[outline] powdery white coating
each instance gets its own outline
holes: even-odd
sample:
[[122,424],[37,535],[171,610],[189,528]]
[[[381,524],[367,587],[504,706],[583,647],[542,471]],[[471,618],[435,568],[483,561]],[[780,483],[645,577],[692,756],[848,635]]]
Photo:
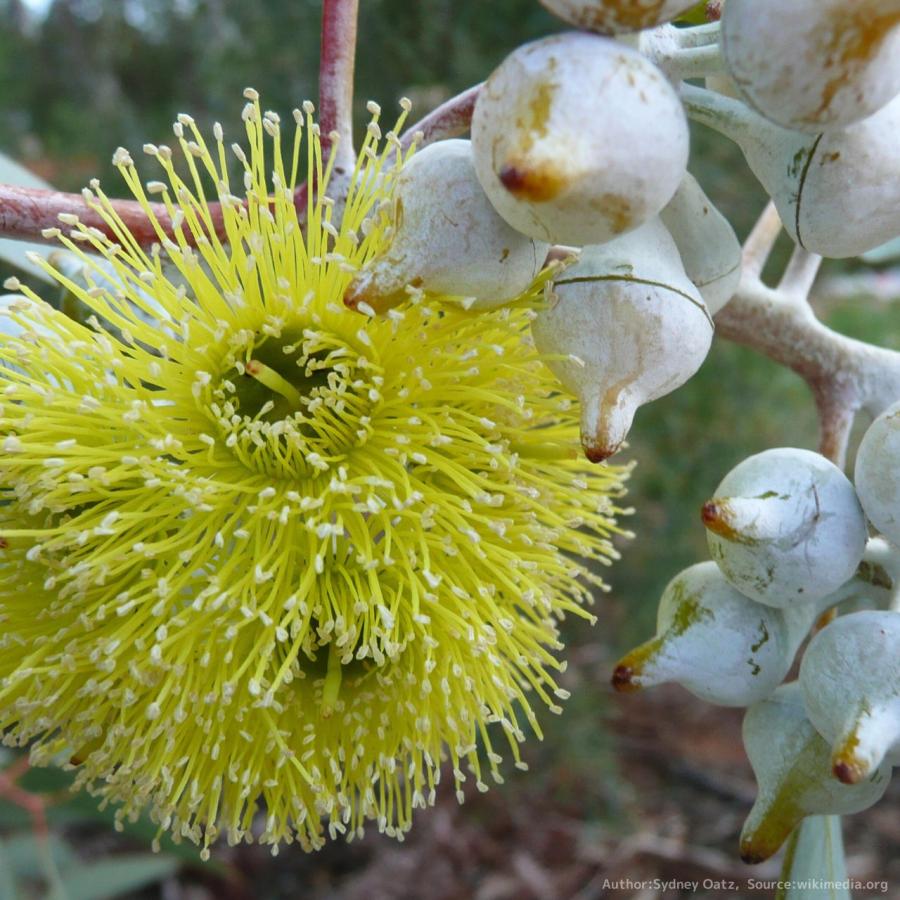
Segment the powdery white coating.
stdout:
[[900,612],[867,610],[840,617],[817,634],[804,655],[799,677],[808,716],[817,730],[832,748],[832,764],[835,776],[850,784],[864,780],[886,760],[890,765],[900,765]]
[[845,785],[832,777],[829,746],[816,730],[807,717],[799,685],[795,682],[778,688],[772,696],[752,706],[745,715],[743,726],[743,742],[758,784],[757,798],[742,830],[740,845],[742,858],[749,863],[762,862],[775,854],[795,827],[807,816],[851,814],[869,808],[883,796],[890,779],[890,768],[886,765],[877,769],[870,778],[857,785]]
[[671,20],[685,12],[695,5],[694,0],[540,0],[541,4],[552,13],[568,23],[584,29],[608,34],[628,32],[652,27]]
[[792,233],[799,244],[823,256],[842,258],[856,256],[882,244],[900,232],[900,143],[897,139],[900,128],[900,96],[876,113],[843,131],[825,133],[818,139],[798,180],[799,196],[795,203]]
[[900,96],[893,100],[875,114],[844,129],[815,136],[781,128],[734,100],[686,85],[681,91],[695,118],[715,128],[739,144],[752,171],[775,203],[784,226],[793,240],[811,252],[830,258],[857,257],[900,234],[900,151]]
[[640,54],[608,38],[582,33],[563,33],[517,48],[491,75],[478,97],[471,126],[476,173],[492,204],[512,227],[538,240],[578,246],[602,243],[633,229],[659,213],[674,194],[686,170],[689,138],[685,113],[675,91],[663,73]]
[[865,550],[867,535],[865,518],[851,483],[835,465],[817,453],[796,448],[777,448],[749,457],[729,472],[718,486],[714,498],[704,506],[703,515],[711,555],[732,585],[747,596],[767,605],[782,607],[819,600],[838,589],[855,574]]
[[693,176],[688,172],[668,205],[661,212],[660,217],[676,243],[686,273],[700,292],[711,315],[715,315],[734,295],[740,282],[742,249],[731,225],[709,199]]
[[854,478],[857,492],[865,512],[870,521],[892,544],[900,546],[900,403],[896,403],[876,419],[866,432],[860,444],[856,460]]
[[896,0],[780,0],[728,0],[722,18],[722,51],[732,77],[747,101],[765,117],[785,127],[814,133],[842,128],[875,113],[900,93],[900,2]]
[[780,610],[757,603],[733,589],[713,562],[704,562],[684,570],[667,585],[659,604],[656,637],[627,654],[617,666],[613,681],[618,690],[632,690],[675,681],[700,699],[722,706],[747,706],[769,696],[787,675],[800,642],[804,639],[819,611],[811,603],[801,609]]
[[369,262],[355,277],[345,293],[345,302],[354,307],[364,302],[379,312],[407,298],[407,285],[432,293],[471,298],[467,305],[476,308],[491,308],[514,298],[527,289],[543,265],[549,245],[532,240],[511,228],[493,209],[475,175],[470,141],[450,140],[434,143],[415,154],[405,165],[397,181],[394,198],[396,233],[386,253]]
[[712,321],[697,289],[686,275],[673,240],[658,218],[631,233],[606,244],[585,248],[578,262],[562,272],[548,287],[548,307],[537,315],[531,327],[539,352],[554,356],[547,362],[566,387],[578,396],[582,405],[582,441],[587,457],[599,462],[616,452],[624,440],[639,406],[675,390],[695,373],[707,355],[713,332]]

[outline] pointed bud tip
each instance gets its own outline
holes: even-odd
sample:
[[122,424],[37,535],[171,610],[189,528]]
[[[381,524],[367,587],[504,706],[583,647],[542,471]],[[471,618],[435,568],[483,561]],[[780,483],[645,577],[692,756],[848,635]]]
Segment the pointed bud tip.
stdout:
[[604,462],[618,452],[622,446],[621,442],[617,443],[612,446],[598,446],[584,439],[583,438],[582,443],[585,457],[592,463],[597,464]]
[[701,518],[705,527],[710,527],[718,521],[719,515],[719,508],[717,503],[711,500],[705,503],[701,509]]
[[727,500],[718,500],[714,499],[705,503],[701,509],[701,518],[704,526],[711,532],[728,541],[741,541],[741,535],[731,526]]
[[740,857],[743,862],[748,865],[758,865],[768,860],[773,854],[768,853],[752,847],[746,846],[742,844],[740,852]]
[[868,774],[857,760],[842,758],[833,759],[832,771],[835,777],[841,782],[846,785],[854,785],[860,783]]
[[[803,820],[804,814],[789,803],[780,803],[777,798],[774,803],[767,804],[761,817],[757,816],[753,828],[748,828],[749,818],[740,839],[739,853],[742,861],[749,865],[757,865],[770,859],[780,850],[792,832]],[[750,815],[752,820],[757,810],[756,805]]]
[[633,668],[623,664],[619,664],[614,671],[611,680],[612,687],[619,693],[633,693],[641,690],[641,685],[633,681],[633,677],[635,673]]

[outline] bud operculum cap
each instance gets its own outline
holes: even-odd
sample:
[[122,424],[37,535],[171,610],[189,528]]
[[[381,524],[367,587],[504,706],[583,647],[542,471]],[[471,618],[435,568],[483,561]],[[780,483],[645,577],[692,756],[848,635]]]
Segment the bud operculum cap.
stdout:
[[393,237],[389,245],[358,272],[345,291],[344,303],[353,308],[381,313],[409,298],[408,289],[446,296],[466,298],[465,306],[476,309],[489,308],[516,298],[528,288],[541,269],[549,246],[516,232],[496,212],[485,195],[475,175],[470,141],[449,140],[435,143],[412,155],[398,176],[393,199]]
[[599,463],[622,447],[638,407],[679,387],[699,368],[708,352],[713,332],[712,320],[699,293],[685,273],[673,240],[657,217],[638,229],[604,245],[586,247],[577,263],[562,271],[548,286],[547,306],[539,311],[532,325],[535,345],[566,388],[578,396],[582,404],[582,443],[587,457]]
[[786,676],[793,661],[796,649],[817,614],[811,605],[805,617],[793,615],[755,602],[734,589],[712,561],[689,566],[666,586],[659,605],[656,636],[629,653],[617,663],[611,684],[620,692],[633,691],[669,682],[676,682],[701,699],[722,706],[746,706],[770,695]]
[[838,589],[854,575],[865,552],[867,533],[865,519],[852,484],[834,464],[815,452],[793,448],[778,448],[762,452],[743,461],[722,480],[713,498],[701,509],[711,555],[735,588],[761,603],[779,607],[820,600]]
[[674,194],[686,170],[689,135],[684,110],[675,91],[663,73],[639,53],[611,39],[584,33],[562,33],[517,48],[491,75],[477,98],[471,126],[476,173],[493,206],[513,228],[537,240],[580,246],[603,243],[636,228],[660,212]]

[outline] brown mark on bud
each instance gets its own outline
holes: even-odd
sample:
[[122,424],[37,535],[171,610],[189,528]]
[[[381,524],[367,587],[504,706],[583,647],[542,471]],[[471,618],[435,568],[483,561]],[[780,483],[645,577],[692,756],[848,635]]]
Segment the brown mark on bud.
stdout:
[[744,538],[732,527],[729,521],[730,517],[727,501],[710,500],[701,507],[701,518],[705,527],[710,531],[728,541],[745,542]]
[[849,82],[858,71],[876,56],[889,33],[900,23],[900,12],[893,11],[874,15],[871,10],[864,8],[849,8],[838,7],[836,12],[824,19],[820,30],[824,38],[821,43],[821,58],[831,61],[838,60],[833,66],[834,76],[823,84],[821,104],[816,113],[817,118],[826,114],[837,92]]
[[858,766],[842,759],[834,762],[832,770],[835,777],[844,784],[849,785],[853,785],[859,783],[864,777]]
[[630,693],[639,691],[642,688],[631,679],[634,674],[633,670],[630,666],[619,664],[614,671],[611,680],[611,685],[617,692],[624,693]]
[[596,199],[592,205],[608,222],[612,231],[616,234],[621,234],[631,229],[634,225],[634,211],[631,203],[627,198],[617,194],[606,193]]
[[836,749],[832,757],[832,771],[835,777],[844,784],[853,785],[863,780],[869,773],[865,766],[861,764],[856,755],[856,751],[859,745],[859,739],[855,728],[844,740],[840,747]]
[[547,202],[559,195],[566,186],[568,181],[564,172],[548,163],[535,166],[519,162],[506,162],[499,170],[498,177],[505,188],[516,197],[536,202]]

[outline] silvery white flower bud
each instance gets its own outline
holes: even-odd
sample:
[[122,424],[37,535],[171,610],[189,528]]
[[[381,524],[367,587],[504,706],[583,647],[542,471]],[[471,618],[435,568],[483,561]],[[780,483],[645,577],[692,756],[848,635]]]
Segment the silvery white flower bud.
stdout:
[[717,488],[714,498],[704,505],[701,516],[708,531],[709,552],[731,584],[745,595],[767,605],[782,607],[815,601],[833,592],[853,576],[863,558],[867,536],[865,518],[851,483],[835,465],[817,453],[795,448],[771,449],[746,459],[728,473]]
[[660,218],[672,236],[678,248],[686,274],[699,290],[711,315],[715,315],[732,298],[738,287],[741,275],[742,249],[730,223],[712,203],[692,175],[687,174],[673,198],[660,214]]
[[532,325],[535,344],[564,385],[579,397],[582,405],[582,441],[587,457],[598,462],[615,453],[625,439],[638,406],[667,394],[685,382],[699,368],[709,349],[713,331],[712,321],[697,289],[686,275],[673,240],[657,218],[638,230],[603,245],[585,248],[578,262],[563,271],[548,288],[548,307],[538,314]]
[[875,113],[900,93],[900,2],[896,0],[754,0],[728,0],[722,18],[722,51],[733,78],[747,101],[765,117],[785,127],[814,133],[845,127]]
[[807,717],[800,689],[796,682],[780,687],[771,697],[752,706],[745,715],[743,726],[744,745],[758,784],[758,796],[741,832],[740,847],[742,860],[749,863],[759,863],[774,855],[797,825],[807,816],[851,814],[869,808],[883,796],[890,779],[890,768],[886,765],[877,769],[870,778],[856,785],[845,785],[831,777],[830,748]]
[[468,307],[488,308],[513,299],[527,289],[543,265],[549,245],[532,240],[511,228],[496,212],[485,195],[475,175],[470,141],[449,140],[435,143],[414,154],[399,174],[394,195],[394,236],[385,253],[370,261],[355,277],[345,292],[344,303],[355,308],[364,303],[379,313],[407,298],[407,285],[435,294],[469,298]]
[[695,5],[694,0],[540,0],[541,4],[552,13],[567,22],[580,28],[607,34],[634,31],[652,27],[671,20],[685,12]]
[[681,93],[694,118],[725,134],[740,146],[750,168],[775,203],[784,226],[794,241],[809,251],[830,258],[856,257],[900,234],[900,180],[895,176],[900,167],[900,143],[895,138],[900,129],[900,96],[873,115],[842,130],[830,131],[817,136],[780,128],[733,99],[686,84]]
[[820,611],[814,604],[782,610],[759,604],[733,589],[713,562],[704,562],[684,570],[667,585],[659,604],[656,637],[627,654],[617,665],[611,682],[618,691],[630,691],[675,681],[701,699],[722,706],[747,706],[769,696],[786,677],[799,647]]
[[799,677],[808,716],[818,732],[831,746],[831,764],[835,776],[844,783],[855,784],[869,778],[886,760],[889,765],[900,765],[900,612],[868,610],[839,617],[816,635],[804,654]]
[[866,432],[858,449],[854,477],[857,491],[865,513],[874,526],[893,544],[900,546],[900,403],[896,403],[876,419]]
[[538,240],[578,246],[602,243],[637,227],[659,213],[674,194],[685,172],[688,154],[688,130],[685,114],[674,89],[662,72],[640,54],[611,39],[584,33],[563,33],[517,48],[490,76],[476,102],[472,124],[472,138],[477,176],[494,207],[512,227]]

